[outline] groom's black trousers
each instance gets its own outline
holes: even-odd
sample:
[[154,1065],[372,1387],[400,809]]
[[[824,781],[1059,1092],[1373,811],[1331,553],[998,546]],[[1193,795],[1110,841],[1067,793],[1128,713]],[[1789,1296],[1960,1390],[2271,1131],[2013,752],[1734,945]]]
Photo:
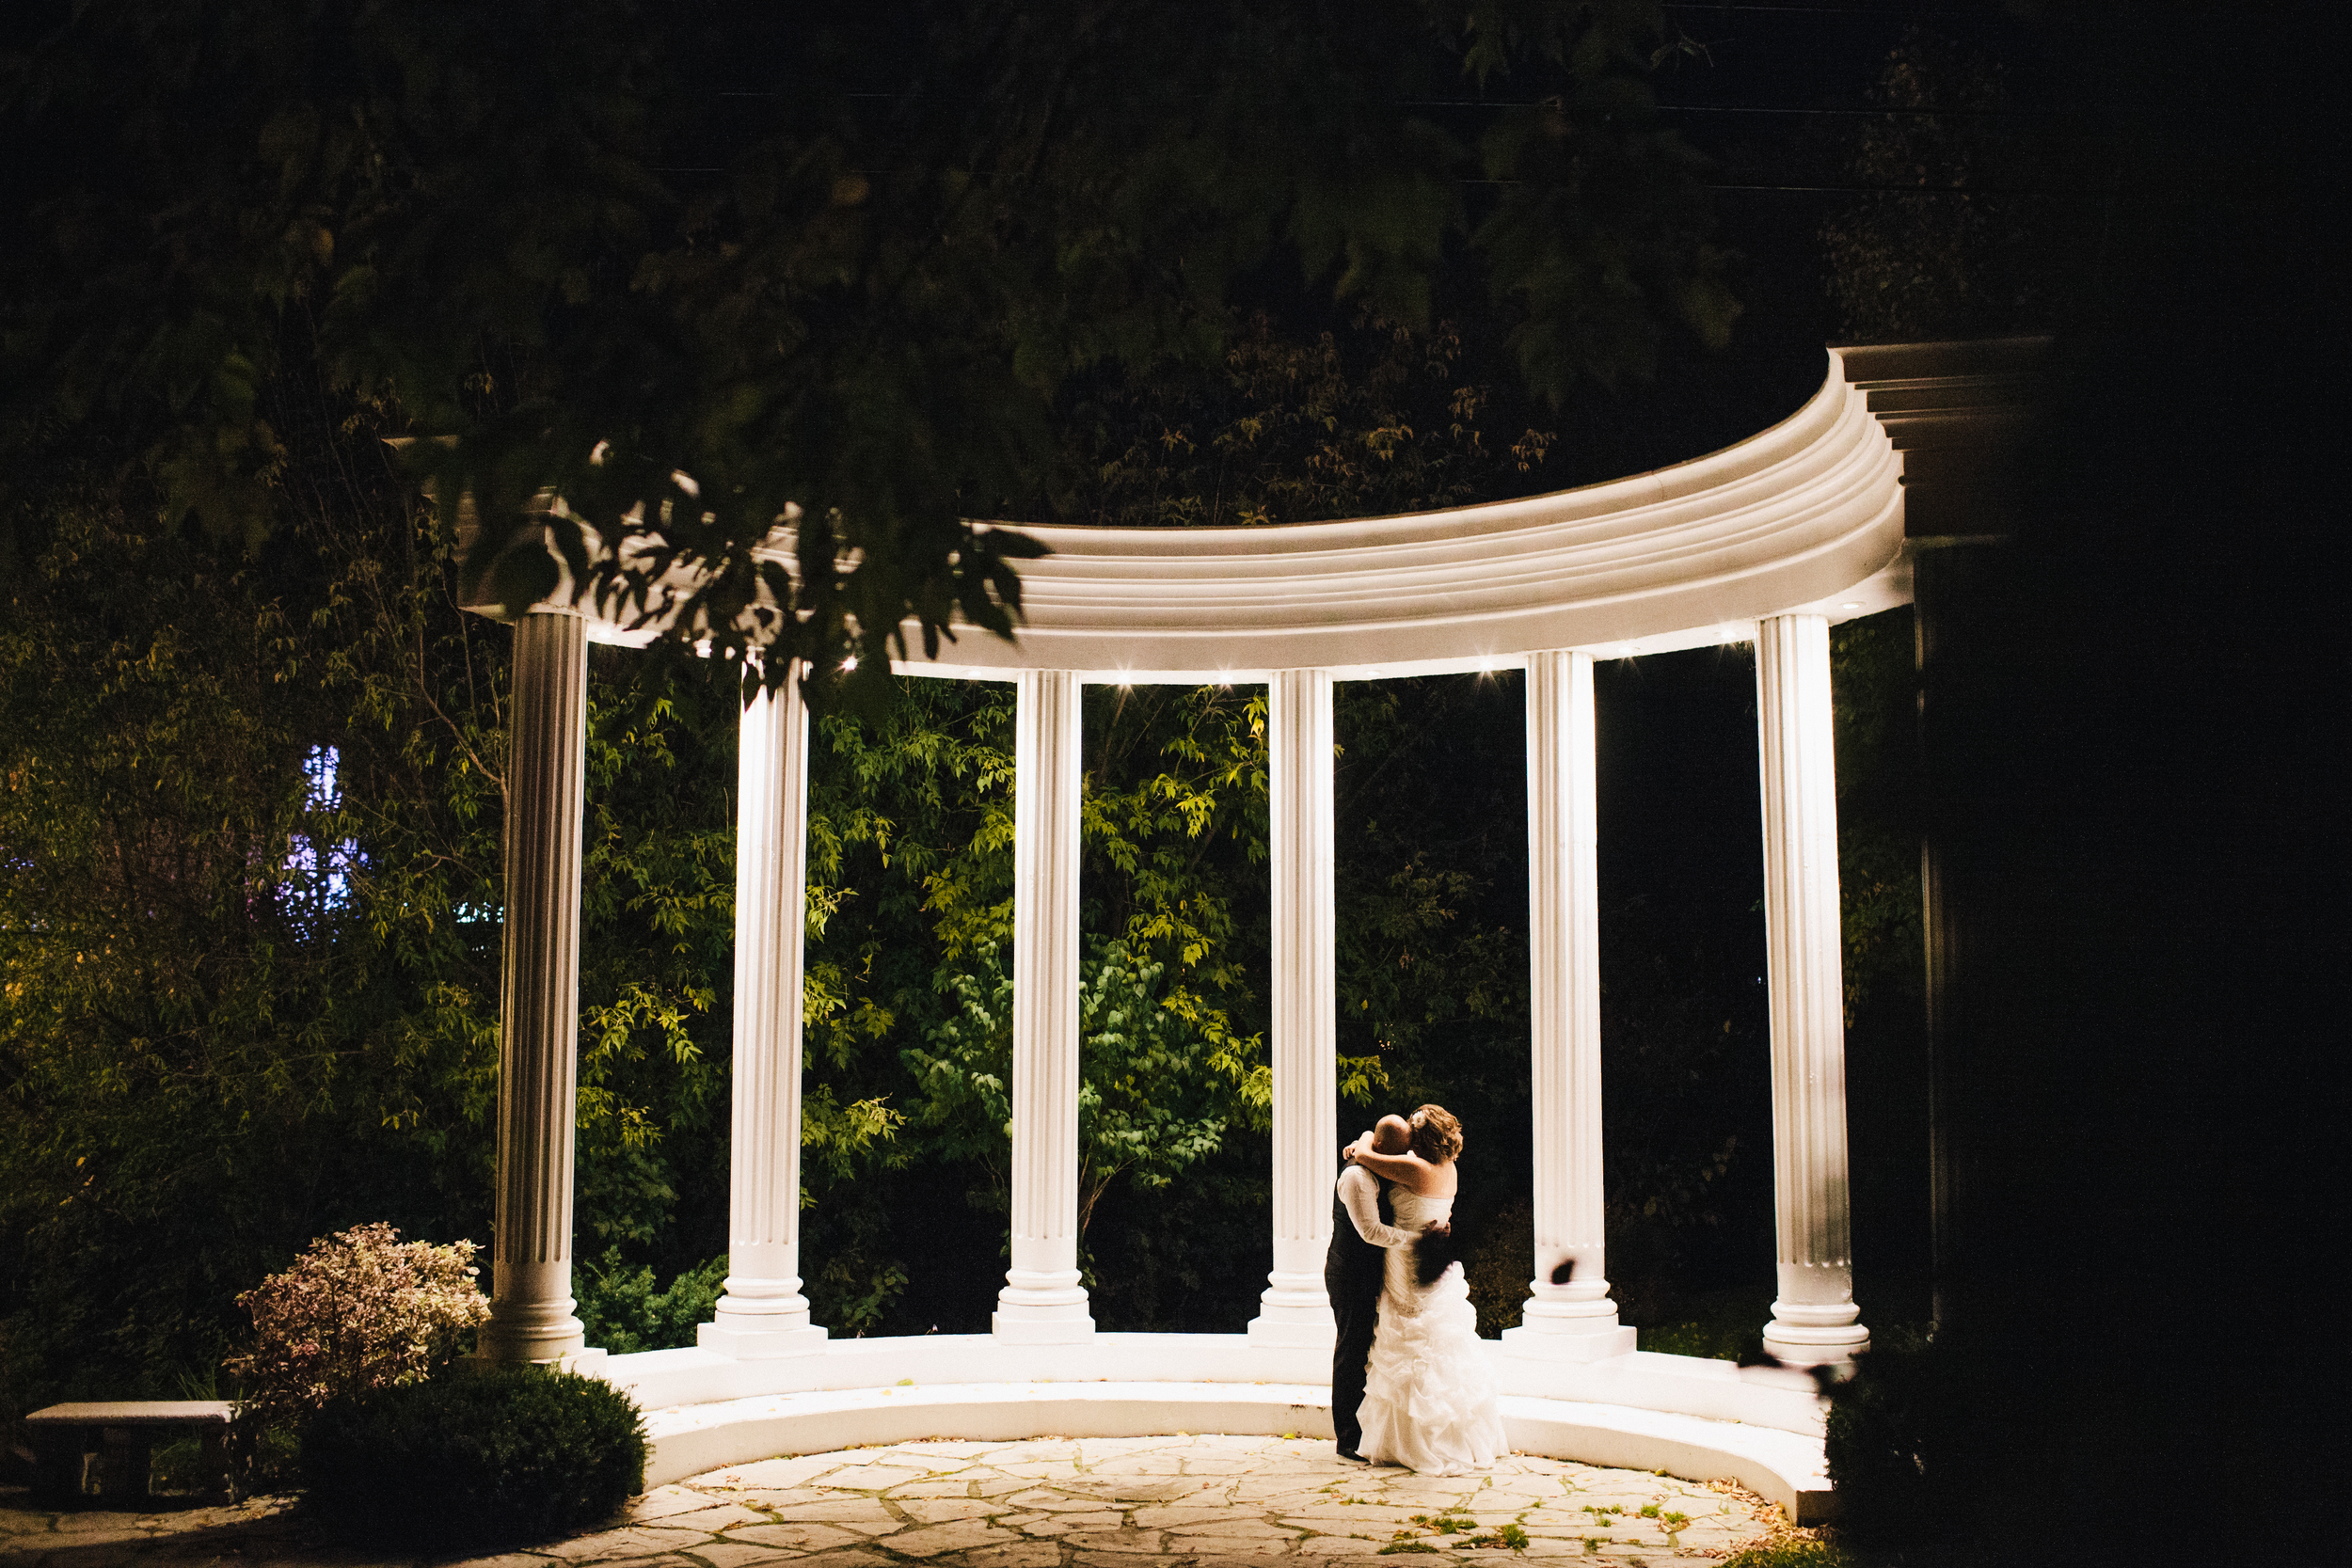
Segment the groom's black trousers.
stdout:
[[1337,1326],[1332,1374],[1332,1418],[1338,1449],[1352,1453],[1360,1449],[1361,1433],[1359,1411],[1365,1390],[1368,1359],[1375,1333],[1381,1276],[1373,1274],[1368,1279],[1343,1273],[1338,1267],[1327,1267],[1326,1283]]
[[[1335,1193],[1333,1203],[1332,1236],[1324,1276],[1337,1328],[1332,1372],[1332,1417],[1338,1449],[1350,1453],[1359,1450],[1361,1436],[1359,1410],[1365,1389],[1367,1365],[1376,1328],[1378,1301],[1383,1282],[1386,1251],[1362,1241]],[[1391,1219],[1384,1183],[1378,1206],[1384,1224]]]

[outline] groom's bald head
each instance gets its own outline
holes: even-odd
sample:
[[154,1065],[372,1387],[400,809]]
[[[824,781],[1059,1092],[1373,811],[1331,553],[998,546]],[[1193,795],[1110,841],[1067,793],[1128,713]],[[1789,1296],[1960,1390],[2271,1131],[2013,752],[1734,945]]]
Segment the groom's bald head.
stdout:
[[1409,1148],[1411,1133],[1410,1123],[1401,1116],[1390,1115],[1380,1118],[1374,1131],[1372,1141],[1375,1150],[1383,1154],[1401,1155]]

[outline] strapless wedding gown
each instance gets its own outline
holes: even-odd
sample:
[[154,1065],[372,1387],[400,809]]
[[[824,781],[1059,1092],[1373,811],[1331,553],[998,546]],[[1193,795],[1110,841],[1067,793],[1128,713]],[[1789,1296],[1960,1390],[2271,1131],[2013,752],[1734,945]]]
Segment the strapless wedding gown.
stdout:
[[[1390,1248],[1360,1412],[1362,1455],[1372,1462],[1396,1464],[1423,1474],[1451,1475],[1487,1468],[1507,1450],[1492,1372],[1477,1333],[1462,1265],[1455,1262],[1430,1287],[1419,1285],[1410,1246]],[[1449,1217],[1454,1199],[1415,1195],[1400,1188],[1392,1193],[1396,1227],[1415,1233]]]

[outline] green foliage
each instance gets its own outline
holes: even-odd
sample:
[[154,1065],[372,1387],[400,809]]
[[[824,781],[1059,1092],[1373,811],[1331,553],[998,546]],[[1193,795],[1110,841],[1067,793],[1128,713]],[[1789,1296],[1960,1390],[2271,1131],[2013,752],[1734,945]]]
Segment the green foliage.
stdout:
[[1558,433],[1527,428],[1516,436],[1485,429],[1495,391],[1469,377],[1459,326],[1447,320],[1419,331],[1362,309],[1346,329],[1324,331],[1311,341],[1282,337],[1269,313],[1255,311],[1242,324],[1218,368],[1170,368],[1129,378],[1080,403],[1073,418],[1089,444],[1087,480],[1056,509],[1069,521],[1103,526],[1258,525],[1427,509],[1492,498],[1498,492],[1540,486],[1542,464]]
[[1846,1019],[1851,1029],[1867,1003],[1882,992],[1916,1000],[1924,985],[1917,806],[1916,676],[1911,611],[1904,610],[1847,622],[1832,629],[1839,823],[1839,863]]
[[[1219,1147],[1227,1123],[1223,1111],[1254,1075],[1231,1037],[1174,1006],[1159,994],[1163,966],[1141,962],[1122,942],[1096,941],[1081,965],[1078,1222],[1082,1237],[1104,1189],[1122,1176],[1143,1189],[1164,1188]],[[931,1051],[910,1047],[903,1055],[920,1096],[915,1119],[950,1157],[978,1161],[1002,1186],[1009,1158],[1011,984],[991,949],[979,954],[980,973],[948,972],[943,979],[955,997],[955,1010],[931,1032]]]
[[1855,1559],[1837,1544],[1819,1538],[1791,1536],[1751,1547],[1724,1560],[1723,1568],[1851,1568]]
[[[179,1375],[215,1368],[237,1334],[232,1297],[320,1234],[377,1215],[428,1238],[486,1232],[495,1079],[506,633],[453,605],[453,539],[401,498],[371,409],[282,384],[267,399],[301,519],[277,551],[255,558],[157,519],[155,494],[138,480],[71,468],[14,515],[24,561],[1,618],[0,976],[9,1002],[0,1012],[0,1330],[8,1403],[168,1392]],[[717,1152],[696,1137],[724,1080],[720,991],[731,946],[730,752],[734,687],[691,661],[598,659],[590,712],[593,807],[582,936],[583,1053],[579,1178],[583,1226],[612,1240],[652,1237],[684,1198],[709,1200]]]
[[2013,332],[2048,319],[2059,211],[2054,198],[2030,193],[2047,175],[2028,162],[2027,144],[2003,129],[2003,117],[2016,112],[2001,64],[1962,44],[1915,26],[1887,56],[1868,97],[1887,112],[1863,119],[1846,167],[1849,179],[1870,191],[1820,229],[1829,292],[1851,341],[1921,341]]
[[1523,1200],[1507,1204],[1483,1227],[1464,1262],[1470,1297],[1477,1315],[1477,1331],[1483,1338],[1499,1338],[1505,1329],[1519,1326],[1532,1272],[1534,1243],[1532,1206]]
[[[74,9],[8,61],[0,104],[67,158],[27,162],[27,230],[1,265],[8,343],[0,473],[45,472],[56,443],[97,430],[158,481],[167,517],[198,516],[215,539],[283,539],[297,440],[271,401],[289,378],[397,410],[412,482],[477,501],[468,587],[519,607],[555,583],[537,524],[585,577],[584,524],[631,547],[596,571],[598,594],[732,649],[765,629],[832,675],[853,647],[872,702],[908,616],[928,647],[955,617],[995,631],[1010,626],[1025,540],[966,520],[1041,492],[1067,460],[1064,388],[1094,368],[1216,363],[1242,292],[1267,271],[1421,330],[1450,268],[1518,322],[1513,350],[1537,396],[1645,372],[1671,323],[1716,341],[1731,316],[1691,152],[1654,119],[1646,74],[1664,28],[1656,4],[1434,6],[1099,8],[1082,1],[691,9],[529,1],[481,13],[399,0],[349,8],[255,0],[201,8],[134,0]],[[1463,74],[1511,103],[1474,148],[1420,107],[1464,92]],[[797,525],[797,572],[750,552],[780,521]],[[675,565],[704,568],[708,582],[683,607],[655,585]]]
[[643,1486],[648,1446],[641,1415],[626,1393],[600,1380],[531,1368],[504,1368],[465,1371],[328,1404],[304,1430],[301,1466],[305,1501],[325,1522],[356,1539],[443,1547],[536,1542],[602,1523]]
[[1854,1377],[1827,1386],[1831,1403],[1824,1438],[1828,1474],[1838,1497],[1840,1533],[1859,1543],[1905,1544],[1930,1540],[1947,1530],[1963,1516],[1962,1481],[1951,1470],[1967,1405],[1987,1396],[1981,1385],[1960,1373],[1958,1363],[1925,1334],[1898,1327],[1874,1331],[1872,1348],[1858,1360]]
[[1742,1363],[1749,1363],[1761,1354],[1763,1317],[1751,1311],[1736,1321],[1721,1319],[1697,1320],[1639,1328],[1638,1348],[1645,1351]]
[[723,1292],[727,1262],[723,1256],[678,1274],[666,1289],[657,1289],[655,1271],[648,1265],[629,1266],[619,1246],[609,1248],[596,1263],[581,1263],[575,1271],[573,1283],[578,1313],[585,1328],[587,1343],[616,1354],[694,1345],[699,1325],[712,1321],[716,1303]]
[[[10,375],[0,432],[10,613],[0,626],[1,844],[0,1338],[10,1401],[164,1389],[228,1348],[232,1293],[319,1233],[380,1212],[418,1235],[485,1234],[495,1081],[507,633],[457,605],[542,486],[608,529],[642,499],[653,570],[695,552],[720,569],[707,610],[723,648],[757,578],[741,546],[797,506],[808,648],[831,671],[859,626],[998,614],[1002,556],[961,520],[996,505],[1123,522],[1347,515],[1454,503],[1537,483],[1546,448],[1429,287],[1474,232],[1475,277],[1539,390],[1628,372],[1710,273],[1687,169],[1646,116],[1641,67],[1656,8],[1377,7],[1340,24],[1243,6],[1213,17],[942,9],[914,36],[855,7],[796,17],[752,129],[701,121],[711,45],[661,14],[528,6],[455,22],[402,0],[346,13],[246,0],[202,14],[144,3],[83,11],[8,69],[8,103],[97,159],[91,177],[40,185],[27,241],[1,261]],[[1010,938],[1011,703],[1005,688],[906,682],[819,719],[812,807],[804,1171],[810,1295],[836,1333],[910,1326],[940,1209],[1001,1204],[1003,956]],[[1098,1285],[1143,1325],[1207,1326],[1261,1263],[1264,1134],[1264,697],[1255,690],[1094,690],[1087,694],[1085,1207]],[[735,665],[598,649],[591,666],[578,1151],[583,1295],[612,1345],[680,1333],[698,1264],[723,1243]],[[1517,691],[1509,679],[1343,689],[1342,1092],[1351,1106],[1441,1098],[1469,1116],[1496,1180],[1524,1158],[1524,967],[1517,804],[1463,809],[1451,745],[1467,722],[1516,756]],[[1408,108],[1457,85],[1471,74],[1560,104],[1474,150]],[[1343,296],[1330,331],[1295,335],[1235,302],[1270,258],[1310,280],[1307,319]],[[883,115],[844,97],[845,62],[897,60],[909,35],[927,40]],[[423,502],[470,490],[489,543],[461,561],[457,508]],[[728,169],[707,187],[664,184],[709,141]],[[1691,1163],[1678,1146],[1628,1189],[1646,1202]],[[331,746],[341,768],[331,799],[305,785],[305,763]],[[952,104],[912,85],[940,71],[987,87]],[[1715,1043],[1686,1030],[1673,1070]],[[510,555],[490,588],[528,587]]]

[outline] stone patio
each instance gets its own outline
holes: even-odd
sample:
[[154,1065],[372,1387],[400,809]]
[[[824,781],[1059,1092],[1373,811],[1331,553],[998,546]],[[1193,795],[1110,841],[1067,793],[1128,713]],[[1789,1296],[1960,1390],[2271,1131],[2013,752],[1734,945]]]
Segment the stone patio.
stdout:
[[[1184,1434],[1144,1438],[914,1443],[768,1460],[719,1470],[644,1495],[613,1528],[470,1563],[509,1568],[598,1563],[666,1568],[739,1568],[787,1562],[819,1568],[913,1563],[940,1568],[1129,1568],[1408,1556],[1417,1563],[1581,1558],[1625,1566],[1709,1563],[1783,1529],[1775,1508],[1735,1487],[1532,1456],[1509,1456],[1489,1474],[1444,1479],[1342,1463],[1325,1440]],[[29,1513],[23,1494],[0,1497],[0,1557],[29,1568],[110,1568],[110,1564],[315,1564],[344,1568],[413,1560],[333,1544],[282,1499],[150,1513]]]

